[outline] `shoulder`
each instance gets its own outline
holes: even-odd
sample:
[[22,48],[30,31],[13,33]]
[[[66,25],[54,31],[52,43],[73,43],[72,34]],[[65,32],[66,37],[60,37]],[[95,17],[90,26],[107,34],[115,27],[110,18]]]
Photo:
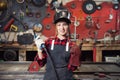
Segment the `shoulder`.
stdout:
[[52,40],[56,39],[54,38],[56,37],[50,37],[45,40],[46,45],[51,44]]

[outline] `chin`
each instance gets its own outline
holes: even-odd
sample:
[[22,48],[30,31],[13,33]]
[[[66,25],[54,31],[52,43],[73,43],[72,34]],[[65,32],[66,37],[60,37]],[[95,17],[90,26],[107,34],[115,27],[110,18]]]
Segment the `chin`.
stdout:
[[67,33],[62,33],[59,35],[65,36],[66,34]]

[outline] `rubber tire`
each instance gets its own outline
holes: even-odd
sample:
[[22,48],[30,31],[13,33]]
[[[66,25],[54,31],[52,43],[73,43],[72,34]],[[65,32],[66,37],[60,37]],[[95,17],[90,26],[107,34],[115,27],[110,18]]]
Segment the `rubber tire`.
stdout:
[[[89,0],[85,1],[84,1],[82,6],[82,10],[87,14],[91,14],[95,12],[96,10],[96,5],[95,1]],[[93,9],[89,11],[86,9],[86,5],[90,3],[93,4]]]
[[5,61],[12,61],[16,60],[17,56],[17,53],[13,50],[6,50],[4,53],[3,57]]

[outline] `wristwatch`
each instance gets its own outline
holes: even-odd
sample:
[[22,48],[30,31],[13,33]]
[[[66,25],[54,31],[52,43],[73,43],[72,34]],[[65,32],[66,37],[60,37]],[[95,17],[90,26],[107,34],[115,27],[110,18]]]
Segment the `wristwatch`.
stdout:
[[95,12],[96,10],[96,5],[95,1],[89,0],[85,1],[84,1],[82,6],[82,10],[87,14],[91,14]]

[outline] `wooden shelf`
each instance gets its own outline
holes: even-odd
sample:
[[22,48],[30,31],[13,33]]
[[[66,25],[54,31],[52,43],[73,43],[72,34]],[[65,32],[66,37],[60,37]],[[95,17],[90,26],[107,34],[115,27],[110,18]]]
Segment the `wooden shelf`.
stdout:
[[[24,55],[24,58],[25,58],[26,54],[25,56],[26,53],[24,52],[29,51],[37,51],[37,49],[35,45],[34,44],[30,45],[26,45],[12,44],[13,45],[9,44],[5,44],[1,45],[0,51],[3,50],[7,49],[8,48],[15,49],[13,48],[18,48],[20,57],[22,55]],[[95,55],[96,61],[94,62],[102,62],[102,56],[103,58],[102,53],[102,51],[105,50],[120,50],[120,44],[97,44],[95,45],[96,49],[96,57]],[[93,50],[94,44],[92,43],[84,43],[82,46],[81,50],[84,51],[86,51]],[[23,59],[23,60],[27,60],[25,59]]]

